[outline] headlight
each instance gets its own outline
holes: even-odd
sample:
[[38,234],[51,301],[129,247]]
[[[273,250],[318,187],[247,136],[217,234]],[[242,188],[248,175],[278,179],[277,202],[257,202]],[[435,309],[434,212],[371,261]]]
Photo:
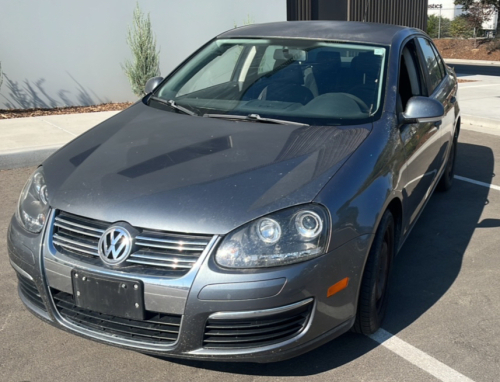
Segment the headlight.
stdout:
[[27,182],[22,191],[20,196],[16,213],[17,218],[24,228],[30,232],[37,233],[41,231],[46,221],[49,209],[47,188],[44,177],[43,169],[40,166],[33,174]]
[[279,266],[300,262],[319,256],[325,253],[328,240],[329,222],[327,211],[318,205],[308,205],[291,208],[271,214],[241,227],[226,236],[216,253],[215,260],[220,266],[230,268],[255,268]]

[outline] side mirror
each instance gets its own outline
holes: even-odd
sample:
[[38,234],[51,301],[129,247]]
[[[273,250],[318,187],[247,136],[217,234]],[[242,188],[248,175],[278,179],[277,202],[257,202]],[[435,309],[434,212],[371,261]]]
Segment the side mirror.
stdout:
[[150,93],[163,81],[163,77],[153,77],[148,80],[145,86],[145,94],[149,94]]
[[434,99],[428,97],[418,96],[414,96],[408,100],[406,108],[402,115],[404,123],[431,122],[438,122],[442,120],[444,116],[445,112],[443,105],[438,101]]

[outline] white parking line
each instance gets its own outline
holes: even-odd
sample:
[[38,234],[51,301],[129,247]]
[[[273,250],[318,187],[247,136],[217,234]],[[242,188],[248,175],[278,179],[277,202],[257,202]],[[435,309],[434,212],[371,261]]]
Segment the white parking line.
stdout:
[[454,178],[460,180],[474,184],[489,188],[494,189],[500,191],[500,186],[498,186],[483,182],[474,180],[472,179],[456,175],[455,174]]
[[383,329],[379,329],[377,332],[369,336],[370,338],[421,369],[432,375],[441,381],[446,382],[472,382],[474,381],[432,357],[424,352],[409,344],[388,332]]

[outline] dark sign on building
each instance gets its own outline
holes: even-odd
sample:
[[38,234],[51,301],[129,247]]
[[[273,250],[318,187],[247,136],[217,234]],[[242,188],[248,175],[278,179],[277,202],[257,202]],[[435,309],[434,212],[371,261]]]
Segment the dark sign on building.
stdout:
[[427,26],[427,16],[428,0],[287,0],[287,20],[339,20],[372,22],[401,25],[419,28],[425,31]]

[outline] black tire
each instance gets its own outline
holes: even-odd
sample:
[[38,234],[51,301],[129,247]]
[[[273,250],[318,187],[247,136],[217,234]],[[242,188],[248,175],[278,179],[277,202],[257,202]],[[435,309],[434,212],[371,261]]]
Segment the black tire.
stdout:
[[388,209],[384,214],[377,230],[366,264],[361,285],[355,321],[352,330],[355,332],[367,335],[372,334],[380,328],[386,311],[387,303],[387,293],[394,254],[395,247],[394,232],[394,220],[391,212]]
[[436,188],[439,192],[445,192],[452,188],[455,172],[455,168],[457,149],[457,136],[455,136],[453,140],[451,149],[450,150],[447,162],[446,167]]

